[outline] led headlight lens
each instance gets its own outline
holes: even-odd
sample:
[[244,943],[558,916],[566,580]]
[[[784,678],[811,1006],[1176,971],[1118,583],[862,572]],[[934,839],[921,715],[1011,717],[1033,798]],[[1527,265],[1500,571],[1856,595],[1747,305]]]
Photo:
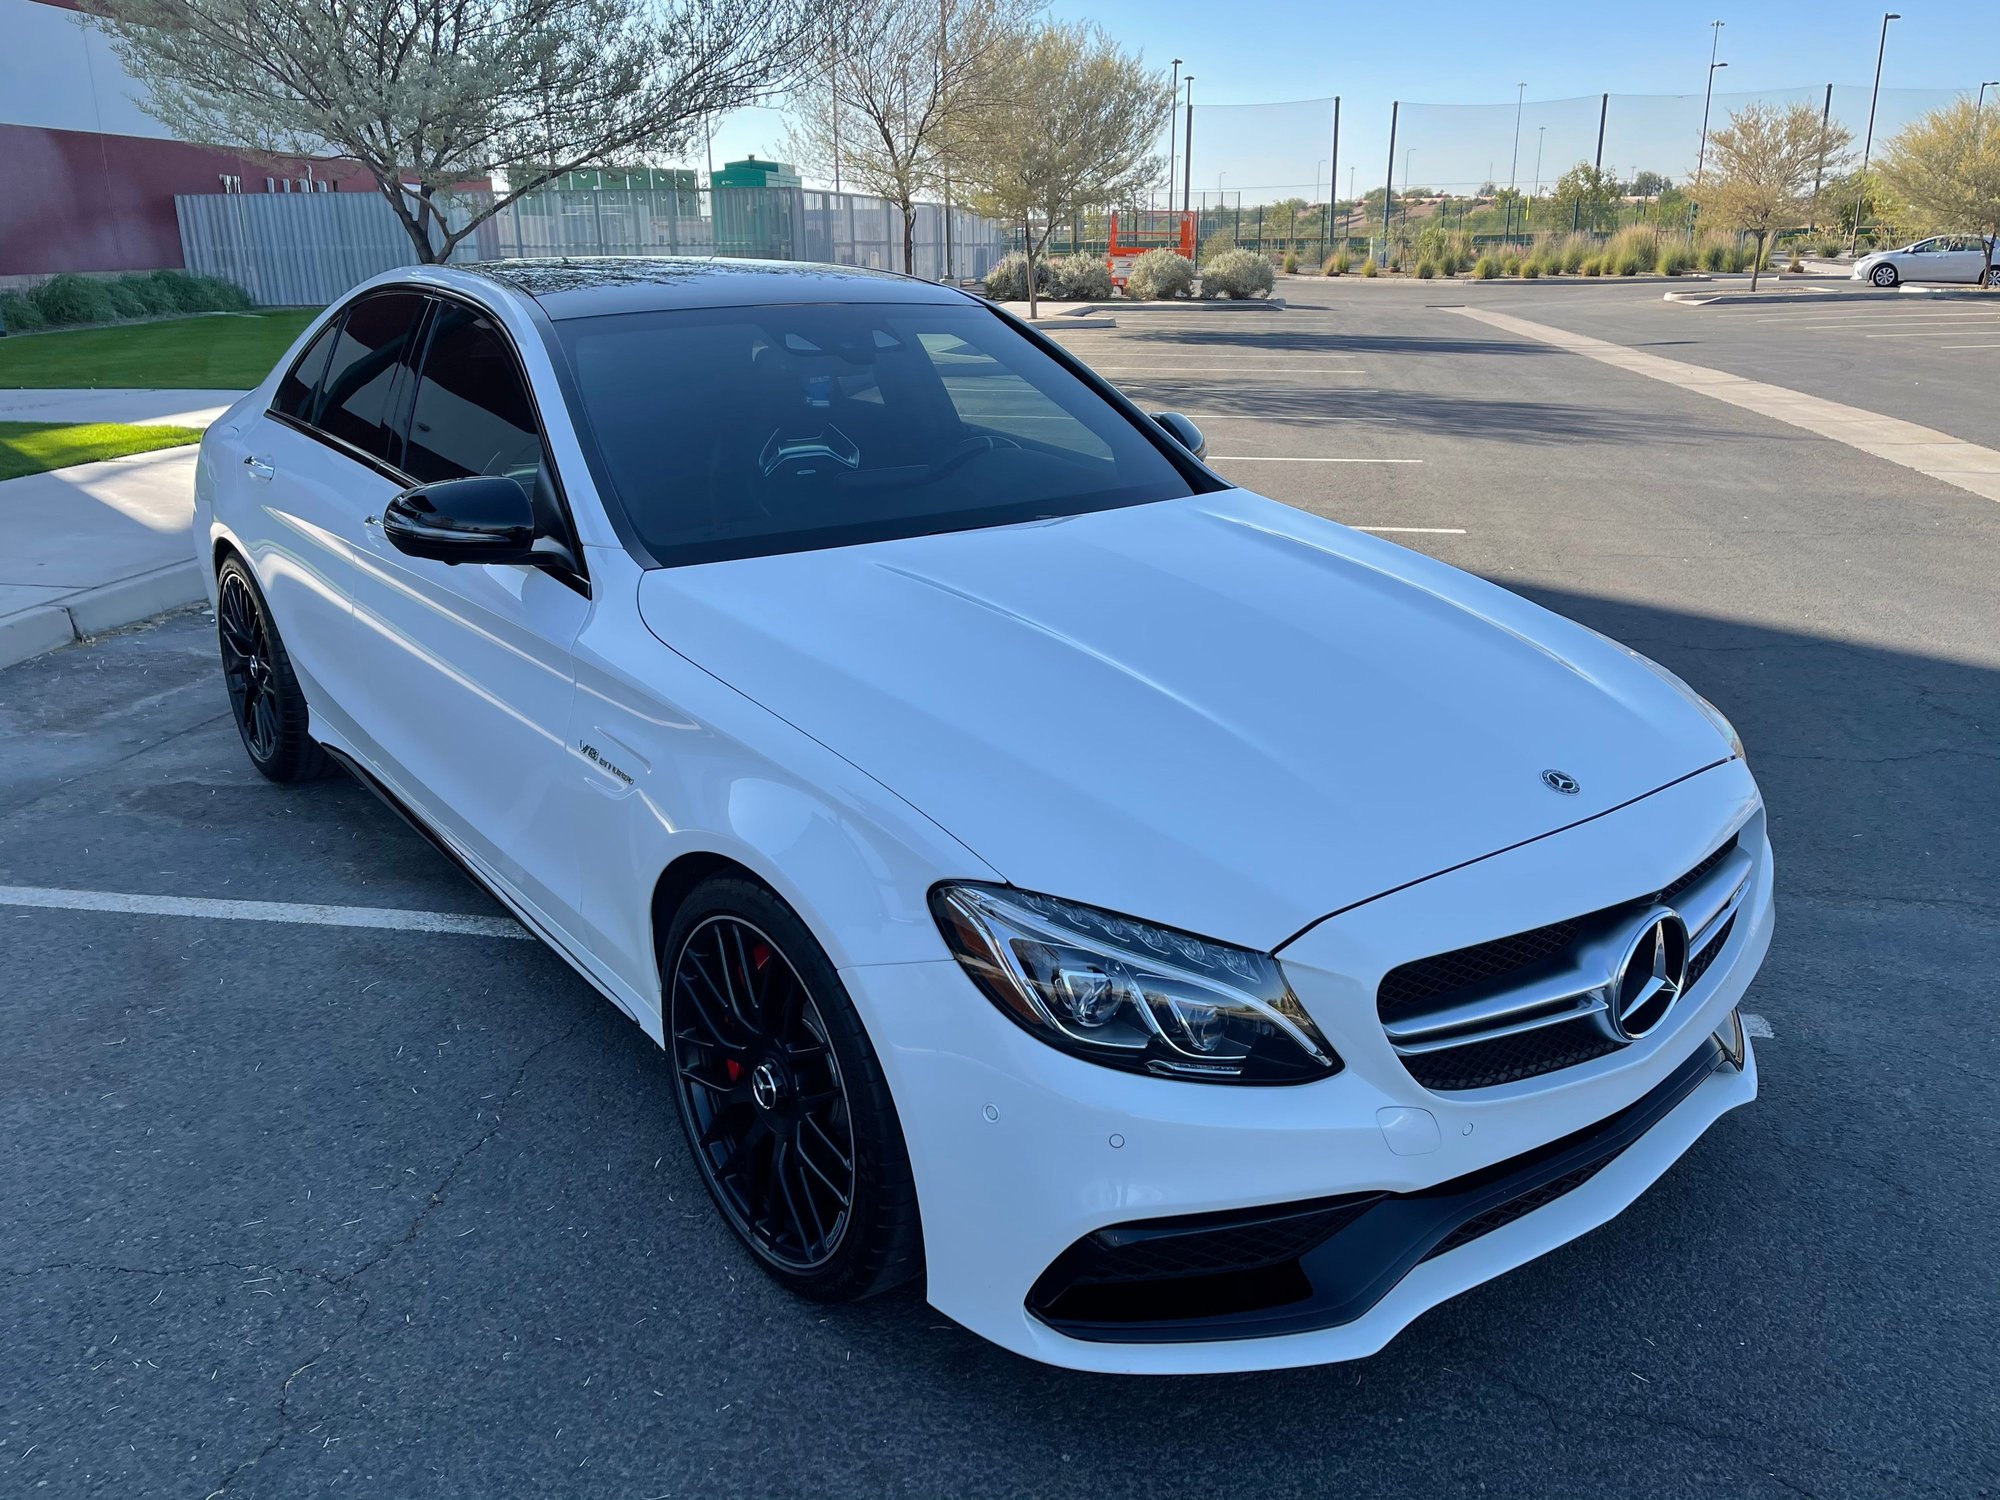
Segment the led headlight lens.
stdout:
[[975,983],[1012,1020],[1063,1051],[1108,1066],[1165,1077],[1227,1083],[1296,1083],[1332,1075],[1343,1066],[1291,991],[1275,958],[1076,904],[1004,887],[956,883],[932,891],[932,909],[947,943]]

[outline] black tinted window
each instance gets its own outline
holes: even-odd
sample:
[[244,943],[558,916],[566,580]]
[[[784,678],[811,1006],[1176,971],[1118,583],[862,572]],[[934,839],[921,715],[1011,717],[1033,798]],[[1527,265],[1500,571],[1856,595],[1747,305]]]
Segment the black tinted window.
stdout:
[[506,340],[488,317],[458,303],[439,303],[415,396],[403,466],[419,483],[482,475],[509,475],[531,483],[541,461],[542,446],[530,399]]
[[556,325],[575,374],[601,474],[651,554],[663,563],[692,562],[984,526],[1164,499],[1192,492],[1182,472],[1121,412],[991,311],[968,304],[831,304],[702,309],[570,320]]
[[336,317],[322,328],[281,382],[273,402],[273,410],[302,421],[310,421],[312,405],[317,395],[329,356],[339,332],[340,319]]
[[316,410],[316,426],[366,452],[393,462],[400,458],[400,439],[391,402],[425,300],[418,294],[396,292],[366,297],[349,309],[333,349]]

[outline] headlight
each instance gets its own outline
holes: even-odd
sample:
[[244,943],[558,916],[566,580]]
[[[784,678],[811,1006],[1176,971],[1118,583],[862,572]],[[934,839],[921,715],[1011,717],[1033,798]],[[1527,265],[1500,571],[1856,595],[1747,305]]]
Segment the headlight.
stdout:
[[1049,897],[988,885],[941,885],[931,893],[932,910],[949,947],[975,983],[1010,1019],[1064,1052],[1107,1066],[1169,1078],[1228,1083],[1297,1083],[1330,1076],[1343,1066],[1293,994],[1275,958]]

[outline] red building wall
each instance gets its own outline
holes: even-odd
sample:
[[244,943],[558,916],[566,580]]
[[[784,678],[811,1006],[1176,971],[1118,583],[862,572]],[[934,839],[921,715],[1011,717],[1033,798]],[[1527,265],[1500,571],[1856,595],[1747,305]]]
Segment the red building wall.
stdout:
[[[177,193],[219,193],[224,175],[239,177],[244,191],[263,192],[267,178],[304,178],[309,170],[305,162],[287,161],[283,170],[236,153],[170,140],[0,124],[0,277],[70,271],[116,271],[182,267],[183,259],[173,200]],[[373,180],[356,163],[321,160],[310,165],[313,178],[332,181],[337,191],[376,190]]]

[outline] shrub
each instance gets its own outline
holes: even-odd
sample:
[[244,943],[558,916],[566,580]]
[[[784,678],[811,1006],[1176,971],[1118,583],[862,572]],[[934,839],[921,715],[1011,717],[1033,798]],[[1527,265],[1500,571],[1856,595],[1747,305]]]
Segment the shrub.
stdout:
[[[989,271],[985,279],[986,293],[989,299],[997,301],[1020,301],[1028,299],[1027,258],[1023,253],[1015,252],[1002,257]],[[1050,269],[1045,257],[1036,260],[1036,288],[1041,295],[1049,295]]]
[[1521,275],[1523,266],[1523,259],[1518,253],[1508,252],[1502,256],[1501,268],[1504,275],[1511,277]]
[[[1604,248],[1607,257],[1606,270],[1608,274],[1639,274],[1651,271],[1658,263],[1668,239],[1653,225],[1633,225],[1621,230],[1611,237]],[[1628,255],[1634,260],[1637,269],[1628,272],[1621,269]]]
[[1703,242],[1696,252],[1699,268],[1707,273],[1728,270],[1733,260],[1731,248],[1725,243],[1711,239]]
[[1350,269],[1350,259],[1348,253],[1344,250],[1334,252],[1327,257],[1322,268],[1322,274],[1329,276],[1336,276],[1344,274]]
[[71,273],[62,273],[35,289],[32,295],[47,325],[54,326],[114,321],[120,315],[108,289],[102,282]]
[[1542,274],[1542,264],[1538,259],[1530,258],[1521,263],[1520,275],[1525,279],[1538,279]]
[[1365,278],[1375,278],[1379,273],[1379,268],[1372,253],[1363,262],[1360,269],[1360,274]]
[[1579,269],[1581,274],[1587,277],[1596,277],[1601,274],[1602,266],[1602,260],[1600,256],[1593,254],[1585,257],[1580,264]]
[[1414,273],[1417,278],[1426,280],[1435,279],[1438,270],[1432,261],[1426,259],[1418,261]]
[[1154,300],[1191,296],[1195,277],[1195,267],[1193,262],[1171,250],[1159,248],[1146,252],[1135,260],[1129,273],[1126,288],[1127,295],[1140,300]]
[[140,319],[151,315],[152,309],[147,299],[141,295],[132,283],[134,278],[105,278],[98,283],[112,308],[112,316],[118,319]]
[[1595,253],[1595,245],[1588,236],[1579,233],[1565,236],[1560,245],[1561,268],[1564,273],[1575,274],[1580,271],[1585,260]]
[[226,312],[243,312],[251,310],[253,304],[248,294],[240,287],[224,278],[205,276],[189,276],[189,281],[193,283],[198,310]]
[[172,314],[182,310],[171,283],[161,281],[152,274],[135,274],[118,279],[128,292],[144,309],[146,314],[153,316]]
[[1288,250],[1283,257],[1282,268],[1285,275],[1294,275],[1298,274],[1299,259],[1295,251]]
[[1209,260],[1201,268],[1202,295],[1206,298],[1225,297],[1234,300],[1269,295],[1274,287],[1274,274],[1269,259],[1264,255],[1244,249],[1232,249]]
[[1655,265],[1656,274],[1664,276],[1680,276],[1695,269],[1697,261],[1695,250],[1683,243],[1668,243],[1661,250]]
[[1235,235],[1232,228],[1223,227],[1215,230],[1203,241],[1197,253],[1197,259],[1203,263],[1214,257],[1237,247]]
[[35,299],[26,292],[0,292],[0,320],[9,331],[16,332],[34,331],[44,327],[46,321]]
[[1492,254],[1486,254],[1479,257],[1473,268],[1473,274],[1476,279],[1485,280],[1496,279],[1501,273],[1501,262]]
[[1088,301],[1108,300],[1114,292],[1109,268],[1103,259],[1080,251],[1049,263],[1047,283],[1050,297],[1065,300]]
[[152,273],[150,279],[157,286],[154,294],[165,311],[189,312],[198,310],[199,291],[193,278],[184,272],[163,270]]
[[1635,276],[1648,267],[1648,262],[1642,260],[1637,250],[1627,249],[1616,255],[1610,273],[1623,277]]

